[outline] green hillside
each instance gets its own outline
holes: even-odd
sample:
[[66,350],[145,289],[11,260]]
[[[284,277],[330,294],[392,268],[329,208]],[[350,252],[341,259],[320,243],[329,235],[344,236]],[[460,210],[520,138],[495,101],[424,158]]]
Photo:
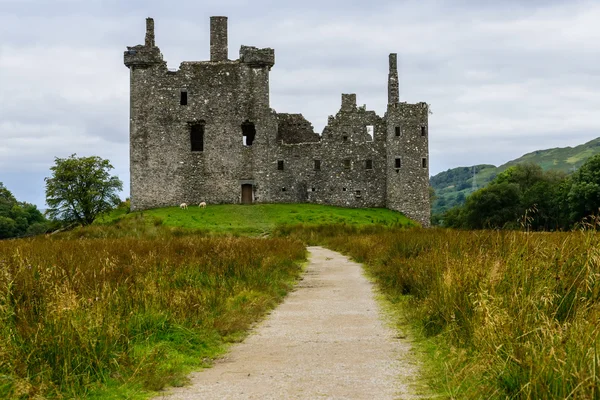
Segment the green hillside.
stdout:
[[[141,219],[147,222],[151,230],[155,226],[170,228],[179,228],[199,230],[211,235],[261,236],[269,233],[279,227],[302,224],[308,226],[341,224],[357,226],[371,225],[398,226],[416,226],[417,224],[398,212],[382,208],[347,208],[324,205],[308,204],[271,204],[239,205],[226,204],[222,205],[209,205],[205,208],[200,208],[196,206],[183,210],[178,207],[160,208],[126,214],[124,210],[117,210],[109,215],[99,218],[95,224],[99,235],[107,235],[106,225],[113,225],[118,222],[117,228],[124,234],[129,234],[130,226],[139,229],[139,224],[133,221]],[[86,235],[93,234],[94,227],[84,230]]]
[[475,190],[487,185],[499,173],[514,165],[524,163],[533,163],[539,165],[545,170],[555,170],[570,173],[576,170],[590,157],[600,153],[600,137],[576,147],[555,148],[531,152],[497,167],[485,164],[466,167],[453,168],[431,177],[430,184],[435,190],[437,199],[432,203],[432,214],[441,213],[452,207],[463,204],[467,196]]

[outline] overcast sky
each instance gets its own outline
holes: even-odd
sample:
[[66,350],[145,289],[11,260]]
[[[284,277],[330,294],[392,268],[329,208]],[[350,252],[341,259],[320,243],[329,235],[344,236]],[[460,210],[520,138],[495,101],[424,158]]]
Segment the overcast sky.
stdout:
[[432,175],[449,168],[485,163],[498,165],[536,149],[579,145],[600,135],[600,1],[489,0],[345,1],[305,0],[300,2],[221,0],[0,0],[0,179],[20,201],[29,201],[44,209],[44,180],[55,157],[98,155],[111,161],[126,188],[122,196],[129,196],[128,129],[129,71],[123,64],[123,50],[144,41],[146,16],[155,18],[157,42],[170,68],[177,68],[180,62],[209,59],[209,18],[212,14],[229,16],[229,59],[237,59],[240,44],[275,48],[276,63],[271,72],[271,107],[280,112],[303,113],[321,133],[328,116],[339,111],[341,93],[357,93],[358,103],[383,115],[387,100],[388,53],[398,52],[401,101],[430,103],[433,113],[430,117],[430,171]]

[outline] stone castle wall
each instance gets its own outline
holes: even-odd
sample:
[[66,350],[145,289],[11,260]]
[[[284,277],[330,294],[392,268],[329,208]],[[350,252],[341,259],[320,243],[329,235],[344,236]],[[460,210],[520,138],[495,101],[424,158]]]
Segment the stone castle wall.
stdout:
[[[227,56],[227,21],[225,17],[212,17],[211,22],[211,61],[184,62],[176,72],[168,70],[154,39],[154,22],[148,18],[145,45],[129,47],[125,54],[125,65],[130,68],[131,84],[130,118],[131,206],[136,210],[187,203],[239,203],[243,201],[243,186],[251,188],[251,202],[305,202],[353,207],[386,207],[400,211],[427,226],[429,222],[428,173],[428,112],[426,103],[410,104],[396,102],[397,89],[390,90],[388,109],[384,117],[356,105],[356,94],[343,94],[341,107],[335,116],[331,116],[322,135],[315,134],[311,124],[300,114],[278,114],[269,107],[269,72],[275,61],[273,50],[242,46],[239,59],[231,61]],[[390,56],[390,85],[394,86],[394,73]],[[198,148],[198,131],[202,131],[202,144]],[[394,160],[400,156],[402,164],[398,169]]]

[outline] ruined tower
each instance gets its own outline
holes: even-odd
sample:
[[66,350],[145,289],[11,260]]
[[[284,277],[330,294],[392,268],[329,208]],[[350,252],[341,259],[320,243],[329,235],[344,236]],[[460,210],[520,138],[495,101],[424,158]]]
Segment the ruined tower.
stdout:
[[388,208],[400,211],[414,219],[422,222],[424,226],[429,226],[430,215],[429,194],[428,123],[428,105],[424,103],[409,104],[399,101],[399,88],[397,68],[397,55],[393,53],[389,55],[388,96],[387,112],[385,116],[387,123],[387,199],[386,203]]
[[210,61],[183,61],[177,71],[169,71],[155,42],[154,20],[147,18],[144,45],[128,47],[123,61],[130,70],[130,146],[131,208],[135,210],[205,201],[209,203],[249,203],[263,202],[282,203],[305,202],[352,207],[386,207],[397,210],[427,226],[429,222],[428,173],[428,112],[426,103],[408,104],[399,102],[396,54],[390,54],[389,64],[387,112],[383,118],[364,107],[358,107],[356,94],[342,94],[340,111],[330,117],[322,135],[315,133],[311,124],[300,114],[277,113],[269,107],[269,73],[275,62],[274,49],[241,46],[238,59],[230,61],[228,53],[227,17],[210,17]]

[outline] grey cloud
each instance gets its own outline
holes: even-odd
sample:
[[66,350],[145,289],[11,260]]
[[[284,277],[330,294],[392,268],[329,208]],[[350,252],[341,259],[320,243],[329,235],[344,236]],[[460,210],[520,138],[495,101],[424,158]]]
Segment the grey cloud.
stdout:
[[271,73],[271,106],[281,112],[302,112],[320,132],[330,114],[338,112],[341,92],[357,93],[358,102],[383,115],[387,99],[387,54],[398,52],[402,99],[411,102],[426,101],[432,105],[430,150],[432,174],[459,165],[482,163],[499,164],[538,148],[578,145],[600,134],[600,53],[596,44],[600,41],[600,4],[596,1],[521,0],[385,1],[306,1],[289,5],[273,1],[214,0],[178,2],[176,7],[165,1],[69,0],[0,0],[0,180],[20,198],[43,205],[43,180],[55,156],[96,155],[111,159],[121,180],[128,181],[128,71],[122,64],[122,50],[144,40],[144,17],[155,17],[157,41],[170,68],[177,68],[182,61],[209,59],[209,15],[229,15],[229,58],[236,58],[240,44],[276,48],[276,64]]

